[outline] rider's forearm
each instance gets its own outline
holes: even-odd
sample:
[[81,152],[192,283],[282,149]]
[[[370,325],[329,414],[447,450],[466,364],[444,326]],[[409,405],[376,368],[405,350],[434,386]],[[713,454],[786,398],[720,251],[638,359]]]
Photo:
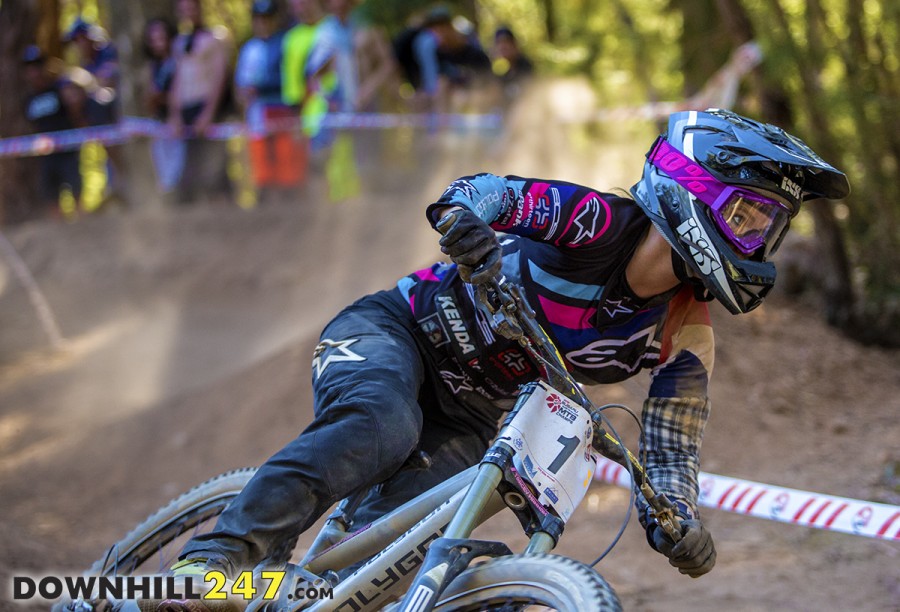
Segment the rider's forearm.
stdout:
[[437,211],[444,211],[444,215],[451,207],[459,207],[467,209],[473,212],[485,222],[490,223],[497,219],[508,197],[508,184],[505,178],[490,174],[481,174],[473,176],[463,177],[453,182],[444,192],[439,199],[427,208],[426,213],[430,222],[434,225],[442,215]]
[[[646,470],[655,490],[664,493],[675,501],[682,501],[691,515],[697,516],[699,459],[701,442],[710,407],[708,398],[703,397],[665,398],[651,397],[645,402],[642,418],[644,429],[644,449],[646,453]],[[638,500],[639,516],[643,523],[645,516],[646,504],[639,495]]]

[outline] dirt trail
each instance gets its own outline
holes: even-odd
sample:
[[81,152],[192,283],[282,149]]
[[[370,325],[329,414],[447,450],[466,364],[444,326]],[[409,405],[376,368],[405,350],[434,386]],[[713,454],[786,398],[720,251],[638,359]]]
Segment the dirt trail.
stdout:
[[[366,146],[385,161],[362,166],[366,197],[330,204],[316,183],[301,202],[246,211],[222,207],[167,211],[151,210],[86,219],[74,224],[43,223],[14,228],[7,233],[45,290],[70,345],[61,355],[48,354],[24,293],[2,265],[0,271],[0,609],[5,609],[9,574],[82,569],[139,520],[174,495],[221,471],[261,462],[303,427],[310,415],[309,360],[319,330],[338,308],[364,293],[391,285],[399,276],[438,257],[435,235],[424,223],[422,208],[454,177],[479,170],[560,178],[604,187],[625,187],[636,179],[648,130],[587,133],[557,126],[553,134],[534,126],[533,116],[552,116],[552,109],[530,107],[510,135],[479,139],[463,133],[398,133]],[[704,444],[705,471],[836,495],[899,503],[897,478],[900,394],[900,353],[861,348],[822,325],[815,313],[778,299],[741,319],[714,311],[718,350],[712,389],[713,413]],[[705,512],[719,549],[719,565],[711,576],[695,581],[681,577],[647,546],[635,524],[600,568],[632,610],[900,610],[900,545],[709,511]],[[625,491],[595,484],[584,509],[568,529],[559,550],[588,562],[604,548],[625,512]],[[643,377],[601,390],[603,397],[639,408],[648,381]],[[491,524],[486,534],[518,536],[507,525]],[[636,433],[621,421],[632,441]]]

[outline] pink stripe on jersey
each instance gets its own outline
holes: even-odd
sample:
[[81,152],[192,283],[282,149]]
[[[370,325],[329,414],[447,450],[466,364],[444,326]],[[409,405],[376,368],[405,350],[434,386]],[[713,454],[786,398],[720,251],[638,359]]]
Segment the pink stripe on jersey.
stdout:
[[434,273],[433,268],[427,268],[415,272],[414,274],[421,280],[426,281],[439,282],[440,280]]
[[556,325],[570,329],[588,329],[593,327],[591,321],[596,313],[596,309],[592,308],[587,309],[561,304],[539,295],[538,297],[540,305],[549,322]]

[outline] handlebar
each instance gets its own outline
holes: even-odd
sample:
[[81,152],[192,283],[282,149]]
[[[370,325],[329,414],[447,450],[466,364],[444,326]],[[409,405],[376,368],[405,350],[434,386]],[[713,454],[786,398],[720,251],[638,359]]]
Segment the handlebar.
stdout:
[[[501,273],[481,283],[474,285],[477,298],[476,305],[485,316],[494,332],[520,344],[544,370],[544,379],[555,389],[585,408],[591,415],[594,433],[591,443],[597,452],[629,469],[634,482],[652,509],[652,515],[657,523],[675,543],[682,538],[680,528],[681,518],[675,514],[675,507],[665,494],[654,490],[641,463],[617,438],[609,434],[602,423],[607,419],[587,396],[567,368],[563,359],[556,346],[537,321],[536,316],[520,286],[507,280]],[[435,226],[442,235],[448,230],[455,219],[452,211],[441,217]]]

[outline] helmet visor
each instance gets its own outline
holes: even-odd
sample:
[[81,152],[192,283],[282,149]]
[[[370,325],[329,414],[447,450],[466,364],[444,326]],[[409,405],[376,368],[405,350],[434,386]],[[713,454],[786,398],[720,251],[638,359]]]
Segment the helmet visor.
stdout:
[[702,203],[709,207],[713,219],[725,238],[741,253],[748,256],[764,246],[763,256],[768,256],[778,245],[789,224],[791,212],[787,205],[748,189],[723,183],[710,174],[695,161],[682,153],[661,138],[648,155],[650,163],[668,176]]

